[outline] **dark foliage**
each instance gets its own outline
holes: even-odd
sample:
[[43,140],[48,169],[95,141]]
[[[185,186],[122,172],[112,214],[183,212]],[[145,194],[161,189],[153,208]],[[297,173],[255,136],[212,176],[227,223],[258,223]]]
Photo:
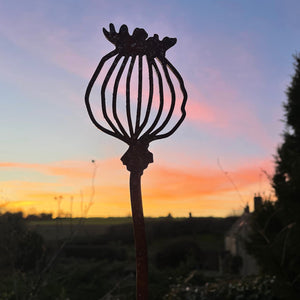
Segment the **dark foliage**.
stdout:
[[198,284],[194,284],[191,282],[181,282],[172,286],[170,291],[165,295],[164,300],[240,300],[280,300],[273,291],[275,283],[274,278],[269,276],[264,276],[262,277],[254,277],[234,279],[223,279],[225,278],[210,281],[205,284],[200,285],[201,278],[197,280]]
[[237,217],[219,218],[214,218],[210,217],[206,218],[193,218],[178,220],[167,217],[156,220],[147,219],[147,225],[146,229],[147,233],[147,238],[150,243],[152,239],[163,238],[173,238],[179,236],[185,235],[185,234],[189,235],[195,233],[205,233],[222,234],[228,230],[231,226],[237,219]]
[[78,257],[82,258],[91,259],[95,258],[95,259],[112,261],[119,260],[123,261],[127,259],[127,250],[125,247],[116,245],[115,244],[111,245],[82,245],[70,244],[65,246],[64,252],[67,257]]
[[22,271],[28,271],[36,269],[42,261],[44,250],[43,240],[41,236],[34,232],[29,231],[26,226],[24,220],[22,213],[10,213],[8,212],[0,216],[0,263],[1,271],[11,268]]
[[233,255],[228,251],[226,251],[223,255],[223,272],[226,274],[235,275],[239,275],[243,264],[243,260],[241,256],[237,255]]
[[38,215],[34,214],[31,214],[26,217],[26,220],[29,221],[33,221],[48,220],[52,220],[52,215],[50,212],[49,214],[45,213],[42,213]]
[[300,92],[300,55],[295,56],[295,72],[290,85],[287,89],[287,100],[284,105],[285,113],[285,130],[283,136],[283,143],[277,150],[277,154],[275,158],[276,167],[272,182],[276,194],[277,200],[275,203],[266,201],[261,208],[253,214],[253,233],[248,244],[249,249],[255,256],[263,271],[275,275],[277,279],[278,295],[282,295],[282,299],[297,299],[300,294],[300,203]]
[[[6,274],[0,272],[0,300],[6,300],[69,299],[73,300],[90,299],[107,299],[135,299],[135,253],[133,243],[133,229],[129,219],[123,224],[114,224],[115,220],[104,225],[94,225],[93,232],[99,232],[99,234],[89,234],[88,229],[83,223],[81,232],[65,244],[58,258],[46,273],[39,273],[39,263],[43,257],[40,236],[26,229],[27,220],[20,215],[6,214],[4,224],[11,226],[6,232],[17,232],[13,236],[18,236],[19,242],[12,238],[8,247],[14,255],[14,264],[15,272],[10,268],[6,268]],[[223,235],[237,218],[202,218],[176,219],[170,218],[146,219],[146,226],[149,237],[148,241],[149,249],[149,271],[150,299],[162,299],[163,295],[167,294],[171,285],[181,280],[193,270],[197,269],[210,272],[218,272],[218,254],[223,251]],[[46,240],[47,255],[44,259],[46,266],[63,242],[56,239],[56,235],[52,233],[52,239],[49,239],[49,226],[57,227],[56,221],[50,222],[37,221],[34,217],[34,228],[38,228]],[[28,298],[40,275],[42,279],[33,297]],[[65,219],[65,223],[60,224],[59,230],[69,229],[70,225]],[[199,283],[204,284],[204,278]]]
[[185,262],[189,259],[195,259],[201,268],[203,265],[204,254],[195,241],[181,239],[174,242],[171,242],[167,244],[155,254],[155,262],[157,267],[160,268],[170,267],[174,268],[179,266],[181,263]]

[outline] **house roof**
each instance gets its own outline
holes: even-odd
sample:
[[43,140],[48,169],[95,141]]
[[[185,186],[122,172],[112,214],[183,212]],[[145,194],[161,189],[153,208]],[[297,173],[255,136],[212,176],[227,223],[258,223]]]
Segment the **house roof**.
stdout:
[[240,235],[247,232],[249,229],[250,219],[252,214],[246,211],[245,211],[241,217],[237,220],[227,232],[224,236]]

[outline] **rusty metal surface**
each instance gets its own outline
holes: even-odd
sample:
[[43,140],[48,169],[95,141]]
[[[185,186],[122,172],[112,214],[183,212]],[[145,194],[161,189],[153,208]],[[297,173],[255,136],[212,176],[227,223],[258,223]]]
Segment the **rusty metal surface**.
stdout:
[[[167,50],[176,44],[176,38],[165,37],[161,41],[156,33],[150,38],[144,29],[136,28],[131,36],[126,25],[122,25],[117,33],[114,26],[110,23],[109,30],[102,29],[105,36],[116,48],[102,58],[93,75],[87,87],[85,101],[89,117],[96,127],[105,133],[121,140],[129,145],[127,152],[120,158],[130,172],[130,194],[135,238],[136,254],[137,299],[148,300],[148,278],[147,249],[142,201],[141,184],[141,177],[148,164],[153,162],[153,155],[148,149],[150,142],[167,137],[173,134],[183,121],[186,115],[185,109],[187,94],[182,77],[177,70],[165,56]],[[101,72],[105,73],[102,78],[100,91],[102,120],[97,121],[90,102],[90,94]],[[120,79],[125,76],[125,119],[118,111],[118,93],[120,93]],[[133,114],[132,83],[133,68],[137,68],[137,96],[135,100],[136,110]],[[171,119],[174,114],[175,106],[177,101],[181,101],[179,117],[177,121],[170,126]],[[143,100],[143,83],[145,72],[148,78],[147,101]],[[159,99],[154,116],[151,116],[151,112],[154,108],[154,89],[158,91]],[[106,96],[109,84],[112,80],[111,107],[108,108],[109,102]],[[175,83],[180,89],[183,99],[178,99]],[[165,99],[165,90],[169,91],[170,99]]]
[[[91,79],[88,85],[85,96],[86,106],[90,117],[95,126],[104,132],[122,140],[129,145],[135,144],[138,140],[148,145],[151,141],[167,137],[174,133],[186,116],[185,107],[187,99],[187,93],[185,89],[183,80],[176,68],[171,64],[165,56],[167,50],[176,43],[176,39],[166,37],[160,41],[156,33],[153,37],[147,38],[148,35],[144,29],[136,28],[131,36],[126,25],[122,25],[117,33],[113,24],[110,24],[110,31],[103,29],[104,34],[109,41],[115,45],[115,49],[102,58]],[[100,124],[96,119],[91,107],[89,97],[97,78],[106,62],[112,59],[114,59],[104,79],[101,88],[101,108],[107,127]],[[121,77],[128,63],[129,67],[126,76],[126,113],[128,126],[124,126],[120,120],[121,119],[117,111],[117,95]],[[181,116],[175,125],[166,132],[161,133],[165,128],[169,122],[174,112],[176,97],[176,92],[170,76],[170,71],[177,80],[183,95],[181,107]],[[130,89],[130,84],[132,77],[132,71],[135,64],[138,64],[138,87],[137,108],[135,118],[135,125],[132,120]],[[146,108],[143,118],[141,116],[143,71],[145,67],[142,62],[142,56],[146,57],[149,80],[149,93],[148,102],[143,104]],[[158,79],[159,98],[159,107],[155,118],[148,125],[150,113],[153,103],[153,90],[154,82],[153,73],[155,72]],[[107,88],[108,83],[115,71],[117,75],[115,79],[112,97],[112,115],[109,116],[107,109],[107,101],[105,93]],[[165,105],[164,92],[167,87],[171,95],[171,105],[166,117],[162,120],[162,112],[166,109]],[[167,84],[166,88],[163,84],[163,76]],[[162,66],[162,71],[158,68],[158,64]],[[143,132],[147,124],[148,128],[144,132]],[[115,69],[119,66],[118,70]]]

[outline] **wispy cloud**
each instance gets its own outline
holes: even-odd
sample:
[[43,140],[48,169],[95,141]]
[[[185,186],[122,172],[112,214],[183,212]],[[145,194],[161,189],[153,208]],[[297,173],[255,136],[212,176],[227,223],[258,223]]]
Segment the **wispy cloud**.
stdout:
[[[274,144],[265,128],[263,121],[258,119],[255,107],[245,103],[242,99],[243,95],[237,87],[233,88],[228,82],[225,76],[245,77],[258,78],[258,73],[254,66],[253,57],[243,44],[238,44],[233,47],[229,46],[229,42],[219,37],[213,40],[206,37],[209,41],[208,45],[215,51],[223,42],[223,52],[221,57],[215,56],[220,65],[216,67],[216,62],[212,61],[212,66],[208,67],[205,63],[201,62],[201,58],[212,60],[212,56],[207,54],[207,49],[199,49],[200,55],[194,56],[193,52],[186,57],[187,63],[190,67],[193,78],[187,75],[186,84],[188,89],[189,99],[187,106],[187,118],[194,126],[213,130],[214,134],[230,136],[245,136],[251,140],[268,148]],[[3,35],[21,48],[38,56],[73,74],[89,79],[97,65],[73,47],[72,40],[73,33],[69,32],[67,28],[58,28],[45,17],[45,12],[41,9],[32,13],[18,11],[18,22],[16,23],[10,18],[4,15],[0,22],[0,31]],[[226,62],[225,54],[229,55],[228,51],[232,51],[232,66]],[[109,49],[107,41],[103,38],[101,42],[101,49]],[[200,90],[205,86],[205,91]],[[124,90],[119,92],[125,94]],[[243,72],[247,69],[247,74]],[[245,40],[250,39],[246,36]],[[185,47],[189,47],[189,43]]]
[[[64,198],[64,209],[68,210],[70,196],[74,197],[76,205],[74,209],[80,214],[79,204],[83,194],[85,203],[89,201],[92,194],[92,188],[95,188],[96,193],[93,199],[95,203],[90,213],[94,215],[105,215],[104,212],[109,212],[111,207],[115,211],[118,207],[118,215],[127,215],[129,206],[128,172],[120,169],[120,164],[118,160],[110,160],[98,163],[99,170],[92,187],[90,165],[86,162],[58,162],[49,166],[36,164],[1,163],[2,167],[32,169],[62,177],[62,180],[54,183],[34,182],[9,182],[5,182],[1,185],[12,190],[13,206],[18,206],[17,203],[22,203],[23,209],[35,207],[39,210],[43,209],[55,211],[56,206],[54,198],[61,194]],[[235,188],[221,170],[209,168],[195,169],[188,169],[184,170],[162,166],[151,165],[143,177],[143,192],[146,214],[160,215],[162,208],[172,211],[172,208],[179,215],[180,210],[185,211],[187,203],[190,210],[198,211],[202,208],[215,210],[217,202],[220,209],[229,213],[233,208],[243,206]],[[258,192],[259,185],[266,189],[268,185],[265,180],[261,183],[261,168],[268,169],[271,165],[267,162],[252,163],[228,173],[247,202],[252,198],[254,192]],[[76,184],[69,190],[69,185],[72,180]],[[13,188],[18,185],[18,189]]]
[[[206,168],[197,170],[188,170],[174,169],[167,167],[153,166],[148,177],[147,175],[146,191],[150,197],[157,198],[157,193],[162,195],[160,196],[164,198],[182,199],[192,197],[200,197],[215,194],[219,194],[234,190],[234,188],[223,172],[219,169]],[[259,162],[261,163],[242,167],[232,171],[230,173],[237,185],[242,190],[256,183],[258,183],[262,168],[267,168],[269,171],[270,164],[267,162]],[[152,188],[147,189],[148,186]]]
[[187,104],[187,120],[194,126],[200,130],[207,132],[225,139],[244,138],[250,142],[263,148],[269,151],[274,147],[274,141],[270,136],[263,121],[259,119],[257,109],[257,107],[253,104],[243,101],[242,97],[237,89],[232,89],[219,79],[212,83],[213,88],[209,94],[205,96],[201,93],[201,89],[197,88],[189,82],[187,83],[189,94],[189,100]]
[[20,9],[15,11],[18,22],[14,22],[5,12],[4,8],[0,21],[0,34],[21,49],[25,53],[32,54],[27,57],[32,60],[34,56],[39,59],[50,62],[59,67],[69,72],[85,78],[89,78],[91,73],[91,63],[88,58],[77,52],[71,42],[72,38],[74,37],[74,33],[68,31],[67,27],[63,28],[58,26],[53,20],[48,20],[45,9],[38,9],[34,11],[24,11]]

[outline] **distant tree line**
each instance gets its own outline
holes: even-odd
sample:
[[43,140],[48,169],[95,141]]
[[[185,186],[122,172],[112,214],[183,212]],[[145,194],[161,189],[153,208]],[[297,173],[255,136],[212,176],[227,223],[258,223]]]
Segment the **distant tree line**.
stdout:
[[42,213],[40,214],[30,214],[26,216],[28,217],[24,218],[29,221],[33,221],[46,220],[52,220],[53,217],[52,213]]
[[50,220],[52,220],[53,216],[52,213],[46,213],[34,214],[30,214],[26,216],[24,216],[23,212],[14,212],[14,213],[7,211],[9,212],[1,213],[0,211],[0,217],[7,218],[9,218],[9,216],[14,216],[19,218],[22,219],[29,221]]

